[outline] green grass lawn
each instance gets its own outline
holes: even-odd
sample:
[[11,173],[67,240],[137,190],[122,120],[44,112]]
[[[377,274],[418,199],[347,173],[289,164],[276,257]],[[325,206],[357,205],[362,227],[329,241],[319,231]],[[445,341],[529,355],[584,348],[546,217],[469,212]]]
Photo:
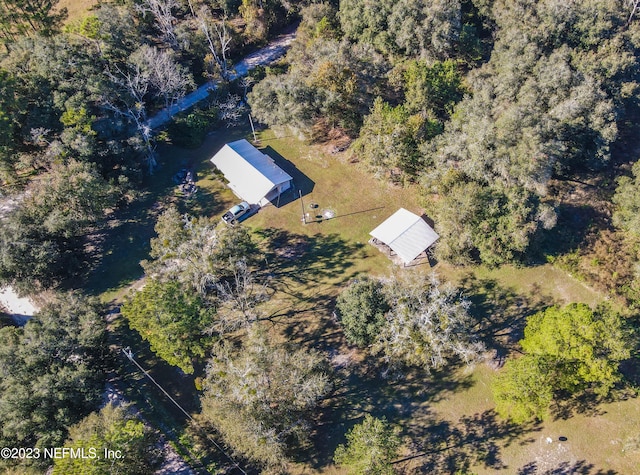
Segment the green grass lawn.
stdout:
[[[637,420],[640,404],[635,398],[599,406],[595,414],[577,414],[567,419],[551,420],[541,425],[519,428],[501,421],[494,413],[489,387],[496,370],[483,362],[472,371],[462,367],[432,376],[417,371],[399,379],[385,379],[371,357],[348,346],[332,314],[336,295],[349,280],[359,274],[388,275],[392,272],[431,272],[428,264],[405,269],[394,267],[386,256],[368,243],[368,233],[401,206],[420,214],[417,189],[393,187],[378,181],[356,166],[291,137],[277,138],[271,131],[262,132],[260,146],[295,178],[296,189],[303,192],[304,214],[309,213],[309,223],[302,223],[303,204],[290,191],[278,206],[268,206],[244,222],[262,245],[278,291],[269,305],[274,328],[302,346],[317,348],[329,356],[337,369],[336,390],[316,414],[316,428],[311,435],[314,446],[300,454],[294,473],[344,473],[330,464],[336,445],[344,441],[344,433],[367,412],[385,416],[400,427],[407,443],[400,466],[413,473],[448,473],[454,465],[469,465],[474,472],[511,474],[527,464],[535,463],[538,468],[572,467],[581,472],[631,474],[640,463],[640,452],[622,451],[625,441],[640,431]],[[218,219],[226,209],[239,201],[214,173],[209,159],[224,143],[248,136],[247,128],[215,131],[200,148],[191,150],[168,146],[161,150],[163,166],[154,180],[147,199],[133,207],[124,222],[131,224],[116,234],[110,259],[102,263],[104,271],[90,280],[105,299],[122,296],[129,283],[142,273],[136,262],[146,257],[156,214],[169,202],[177,203],[183,211]],[[473,303],[473,311],[489,345],[507,353],[519,339],[526,316],[547,306],[575,301],[597,304],[604,297],[551,265],[523,268],[507,266],[497,269],[474,267],[461,269],[438,263],[434,269],[444,278],[458,283]],[[186,202],[177,196],[170,177],[185,164],[196,168],[199,190],[194,200]],[[332,219],[323,218],[326,209],[336,214]],[[157,367],[160,378],[167,371]],[[557,439],[561,436],[568,438],[560,444]],[[546,436],[554,440],[546,445]]]
[[[315,449],[302,454],[296,473],[344,473],[330,463],[335,446],[344,440],[344,433],[367,412],[384,416],[402,428],[403,436],[415,446],[405,448],[406,460],[397,464],[411,473],[451,473],[452,467],[468,465],[475,473],[515,473],[522,467],[544,470],[570,469],[574,471],[627,474],[639,473],[640,452],[622,451],[625,441],[640,431],[638,419],[625,416],[638,414],[640,403],[634,398],[599,406],[594,414],[580,414],[527,427],[517,427],[500,420],[494,412],[489,385],[497,370],[484,362],[472,370],[462,368],[431,377],[418,372],[400,380],[381,379],[380,372],[363,353],[349,347],[331,315],[336,294],[348,280],[359,273],[387,275],[394,270],[389,260],[368,242],[368,233],[401,206],[420,214],[417,189],[392,187],[376,180],[356,166],[291,137],[278,138],[268,130],[260,136],[260,146],[293,176],[303,195],[303,204],[290,193],[279,206],[267,206],[244,223],[272,244],[266,247],[277,276],[285,282],[272,304],[283,309],[279,327],[291,340],[322,350],[345,366],[338,369],[340,385],[318,415],[318,429],[312,435]],[[550,305],[583,302],[594,305],[603,300],[603,296],[552,265],[519,268],[508,265],[494,270],[483,267],[456,268],[439,262],[434,270],[447,280],[457,282],[472,301],[476,317],[487,329],[488,346],[509,352],[520,337],[527,316]],[[211,175],[203,172],[201,184],[223,203],[217,207],[218,215],[240,200]],[[431,272],[428,264],[402,271]],[[294,250],[288,259],[277,256],[289,247]],[[336,217],[328,220],[322,217],[324,210],[332,210]],[[302,213],[309,213],[308,224],[302,222]]]

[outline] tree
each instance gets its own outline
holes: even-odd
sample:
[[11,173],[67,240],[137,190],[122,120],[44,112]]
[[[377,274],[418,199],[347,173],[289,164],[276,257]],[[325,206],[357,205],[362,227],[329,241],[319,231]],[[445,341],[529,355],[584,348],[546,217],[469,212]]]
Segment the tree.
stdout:
[[507,360],[501,372],[492,383],[492,390],[499,414],[519,424],[535,419],[541,420],[547,417],[549,408],[554,396],[554,388],[550,373],[550,365],[547,358],[525,355],[518,358]]
[[144,15],[151,13],[155,21],[156,28],[160,31],[162,40],[173,48],[177,48],[178,42],[175,30],[176,19],[173,12],[181,6],[179,0],[142,0],[142,2],[136,5],[136,9]]
[[48,173],[42,174],[39,180],[33,182],[16,208],[5,220],[0,230],[0,280],[28,288],[35,286],[51,287],[62,278],[78,270],[84,250],[81,236],[116,203],[118,191],[98,174],[95,165],[71,160],[67,163],[55,164]]
[[139,332],[141,337],[150,343],[151,350],[170,364],[178,367],[190,375],[194,371],[193,364],[197,358],[203,358],[211,345],[211,338],[204,333],[212,324],[212,317],[216,310],[208,307],[198,295],[187,292],[176,282],[161,283],[151,280],[124,303],[121,308],[122,315],[128,320],[130,328]]
[[461,76],[454,61],[450,60],[437,61],[430,65],[422,61],[409,61],[404,65],[403,80],[403,88],[405,92],[405,106],[410,113],[420,113],[424,116],[431,114],[443,120],[449,117],[454,107],[463,97],[464,89]]
[[528,318],[524,338],[520,343],[526,355],[506,366],[493,388],[498,412],[519,422],[535,417],[542,418],[546,414],[551,398],[563,393],[573,395],[587,390],[601,397],[606,396],[621,378],[618,368],[621,361],[630,357],[631,335],[624,328],[621,316],[609,306],[600,306],[593,310],[586,305],[573,303],[564,307],[552,307]]
[[387,300],[391,309],[387,317],[387,324],[381,329],[379,338],[372,347],[373,353],[381,353],[386,361],[393,366],[408,365],[419,366],[428,371],[441,368],[452,358],[458,358],[467,363],[476,360],[484,349],[473,330],[474,321],[468,312],[470,302],[462,297],[459,291],[450,285],[442,285],[434,275],[430,277],[417,274],[391,280],[386,286]]
[[319,401],[330,389],[327,363],[316,351],[303,348],[293,349],[286,345],[276,343],[266,333],[264,329],[254,326],[240,349],[234,347],[227,341],[220,342],[213,350],[214,355],[208,366],[204,394],[201,399],[202,409],[201,420],[214,426],[229,446],[236,452],[270,469],[284,468],[291,448],[305,441],[309,433],[308,420]]
[[0,329],[3,344],[0,349],[0,439],[3,446],[26,447],[51,447],[62,446],[67,434],[67,428],[81,419],[96,407],[101,401],[108,363],[105,326],[100,307],[96,302],[76,294],[65,294],[56,297],[53,301],[46,305],[22,328],[8,327]]
[[352,152],[368,166],[378,176],[384,177],[396,182],[413,179],[424,167],[424,158],[419,149],[420,143],[431,138],[441,132],[441,126],[437,121],[419,114],[410,114],[406,107],[402,105],[393,107],[383,101],[379,96],[375,101],[369,115],[366,116],[358,138],[353,143],[351,147]]
[[227,21],[226,17],[219,21],[215,21],[207,8],[203,6],[196,12],[190,1],[189,2],[191,12],[199,30],[205,38],[209,53],[207,61],[210,65],[211,72],[216,69],[223,81],[229,80],[229,58],[230,46],[233,40],[232,33]]
[[165,108],[170,107],[185,95],[186,91],[193,86],[193,80],[187,69],[176,61],[170,51],[161,50],[157,48],[143,45],[130,56],[131,63],[140,69],[142,77],[147,79],[155,97],[161,99]]
[[394,430],[387,422],[385,418],[379,419],[366,414],[363,422],[353,427],[346,435],[347,445],[339,445],[336,450],[334,456],[335,463],[346,468],[349,475],[391,475],[396,473],[391,462],[397,457],[400,440]]
[[66,8],[60,9],[55,13],[58,0],[4,0],[0,2],[0,39],[6,44],[15,41],[17,37],[21,35],[38,33],[49,34],[53,34],[67,15]]
[[340,293],[336,303],[336,307],[347,341],[360,347],[366,347],[375,341],[386,322],[386,314],[390,309],[385,297],[383,284],[380,280],[365,278],[354,281],[351,285]]
[[[81,473],[85,475],[107,475],[115,473],[126,475],[146,475],[153,472],[158,468],[161,457],[158,433],[131,414],[127,407],[115,406],[110,403],[99,411],[91,414],[69,429],[69,437],[63,446],[78,450],[82,448],[87,458],[66,456],[54,459],[53,475],[64,475]],[[106,449],[120,452],[120,458],[113,457],[106,458],[102,451]],[[92,450],[97,449],[97,457],[91,458]]]
[[200,219],[187,215],[181,215],[173,206],[163,213],[158,219],[155,229],[158,237],[151,240],[151,260],[141,262],[147,275],[161,282],[179,281],[185,288],[190,288],[197,292],[204,298],[213,294],[217,283],[227,280],[231,281],[235,280],[236,264],[242,260],[250,267],[256,263],[259,255],[257,248],[248,231],[241,226],[218,228],[217,223],[204,218]]
[[636,162],[632,168],[633,177],[622,176],[618,180],[618,186],[612,200],[617,207],[613,215],[613,223],[617,226],[634,235],[640,235],[640,162]]

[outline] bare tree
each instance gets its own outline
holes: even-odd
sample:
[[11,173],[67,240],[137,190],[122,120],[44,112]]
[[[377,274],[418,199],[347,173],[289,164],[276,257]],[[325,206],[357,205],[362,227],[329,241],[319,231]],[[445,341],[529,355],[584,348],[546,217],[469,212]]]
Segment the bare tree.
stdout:
[[193,81],[190,75],[186,69],[175,61],[170,51],[161,50],[147,45],[144,45],[131,55],[130,61],[138,66],[145,73],[154,94],[162,99],[166,108],[171,106],[184,96],[188,88],[193,87]]
[[219,114],[219,119],[225,122],[228,127],[236,126],[246,111],[246,109],[242,103],[241,98],[237,95],[230,94],[223,100],[218,102]]
[[189,5],[194,19],[199,29],[205,37],[211,58],[211,62],[218,68],[220,75],[225,82],[229,79],[229,72],[228,55],[232,38],[227,25],[226,17],[219,21],[215,21],[206,7],[203,7],[196,13],[190,0]]
[[631,10],[631,12],[626,24],[628,26],[631,22],[637,11],[640,6],[640,0],[627,0],[628,5]]
[[138,64],[129,63],[125,69],[116,66],[111,70],[106,70],[105,75],[116,87],[116,94],[112,97],[104,96],[102,101],[105,108],[111,110],[117,115],[125,118],[133,123],[141,141],[141,148],[151,174],[157,164],[155,146],[151,128],[147,123],[147,113],[145,99],[150,87],[150,77]]
[[374,344],[372,350],[383,354],[385,360],[393,366],[399,363],[420,366],[427,370],[440,368],[452,357],[457,357],[468,363],[476,360],[484,349],[483,344],[478,341],[473,329],[474,322],[468,312],[470,302],[462,297],[458,291],[450,285],[442,285],[435,276],[410,275],[401,277],[396,277],[386,284],[389,304],[391,309],[387,317],[387,323],[381,330],[379,341]]
[[260,320],[263,315],[258,306],[270,298],[267,282],[257,282],[255,274],[250,269],[245,260],[238,260],[234,266],[232,280],[223,281],[216,284],[221,306],[218,310],[216,329],[220,333],[224,333],[248,326]]
[[162,39],[174,49],[178,47],[178,40],[175,31],[175,27],[176,19],[172,11],[180,6],[179,0],[143,0],[140,4],[136,5],[136,9],[144,15],[150,13],[155,17],[156,26],[162,35]]

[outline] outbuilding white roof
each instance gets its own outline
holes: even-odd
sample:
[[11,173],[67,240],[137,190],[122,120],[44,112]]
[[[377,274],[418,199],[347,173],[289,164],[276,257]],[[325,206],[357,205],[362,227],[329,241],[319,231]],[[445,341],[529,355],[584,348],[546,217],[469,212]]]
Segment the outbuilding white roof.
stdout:
[[229,187],[242,199],[251,204],[262,203],[265,197],[275,188],[292,180],[291,176],[275,164],[274,160],[257,149],[246,140],[242,139],[225,145],[212,157],[211,161],[224,175],[229,182]]
[[389,246],[402,260],[406,264],[412,261],[419,255],[433,244],[439,237],[437,233],[419,216],[401,207],[399,210],[372,231],[369,233],[375,238]]

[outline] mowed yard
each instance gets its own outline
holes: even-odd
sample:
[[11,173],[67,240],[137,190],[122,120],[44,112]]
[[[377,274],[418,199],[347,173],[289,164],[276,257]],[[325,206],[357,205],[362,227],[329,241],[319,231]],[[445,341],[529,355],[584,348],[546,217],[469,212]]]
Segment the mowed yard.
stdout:
[[[344,432],[357,423],[366,412],[385,416],[400,427],[407,444],[397,466],[407,473],[452,473],[462,465],[479,474],[503,473],[508,474],[577,473],[640,474],[640,451],[629,442],[640,434],[640,400],[627,394],[627,398],[526,427],[515,427],[499,419],[493,410],[490,383],[497,370],[493,362],[432,375],[415,372],[400,380],[383,379],[371,358],[347,345],[332,315],[335,298],[341,288],[357,275],[388,275],[393,272],[432,272],[428,264],[400,270],[368,242],[368,233],[400,207],[421,214],[417,189],[392,187],[371,177],[358,166],[291,137],[277,137],[270,131],[264,131],[258,145],[295,178],[296,192],[287,192],[279,206],[268,206],[245,222],[265,245],[280,291],[275,297],[275,325],[292,340],[325,351],[339,374],[339,386],[318,415],[318,431],[312,434],[317,449],[303,454],[298,473],[343,473],[331,465],[331,456],[337,444],[344,441]],[[576,301],[596,305],[604,297],[551,265],[523,268],[507,267],[491,270],[482,267],[459,269],[440,263],[433,269],[444,279],[455,281],[472,301],[477,318],[502,330],[492,341],[509,349],[518,338],[527,315],[550,305]],[[197,208],[216,217],[239,201],[214,174],[208,160],[223,143],[218,131],[197,151],[183,151],[188,160],[199,163],[199,185],[202,189]],[[296,195],[302,189],[304,208]],[[309,213],[307,225],[302,220],[302,213]],[[239,138],[237,131],[227,141]],[[208,206],[206,198],[216,201]],[[327,211],[335,217],[326,219]]]

